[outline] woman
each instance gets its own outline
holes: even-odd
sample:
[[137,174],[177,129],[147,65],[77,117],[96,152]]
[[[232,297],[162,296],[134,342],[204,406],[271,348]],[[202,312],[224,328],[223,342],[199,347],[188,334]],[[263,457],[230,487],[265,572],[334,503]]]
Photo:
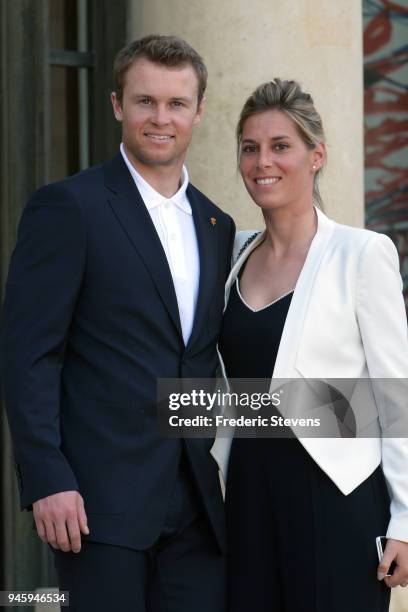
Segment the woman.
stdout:
[[[238,235],[236,247],[237,258],[227,282],[226,294],[229,298],[219,344],[224,374],[231,378],[348,378],[408,378],[408,351],[406,321],[396,249],[387,236],[334,223],[313,205],[320,202],[317,181],[326,158],[322,123],[310,97],[295,82],[276,79],[257,88],[243,106],[237,129],[239,168],[248,193],[262,211],[266,227],[262,233]],[[234,439],[230,451],[230,441],[218,437],[212,451],[225,477],[229,454],[226,501],[230,554],[230,612],[286,612],[385,612],[389,606],[389,587],[408,583],[408,440],[380,437],[349,439],[308,438]],[[378,565],[375,537],[387,534],[388,540],[382,564]],[[398,564],[392,577],[384,577],[392,560]]]

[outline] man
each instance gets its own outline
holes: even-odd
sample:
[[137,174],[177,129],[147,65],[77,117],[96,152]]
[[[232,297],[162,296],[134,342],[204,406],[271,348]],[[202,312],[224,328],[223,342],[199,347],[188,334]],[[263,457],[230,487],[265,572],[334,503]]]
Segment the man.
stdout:
[[156,425],[156,383],[158,378],[212,377],[217,365],[216,344],[221,322],[224,291],[234,236],[233,221],[189,183],[184,161],[194,127],[202,117],[207,73],[201,57],[184,41],[175,37],[148,36],[121,49],[114,63],[115,90],[111,97],[115,116],[122,124],[122,150],[113,160],[36,191],[24,210],[7,282],[2,335],[4,394],[14,445],[22,508],[32,508],[39,537],[53,547],[60,588],[68,591],[75,611],[107,610],[188,612],[224,610],[224,514],[216,464],[209,454],[211,440],[185,440],[160,437]]

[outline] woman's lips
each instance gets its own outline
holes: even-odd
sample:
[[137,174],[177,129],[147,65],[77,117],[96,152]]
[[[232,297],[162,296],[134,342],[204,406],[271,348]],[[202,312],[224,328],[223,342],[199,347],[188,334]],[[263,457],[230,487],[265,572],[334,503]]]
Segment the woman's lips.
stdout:
[[260,177],[254,179],[255,183],[259,185],[270,185],[275,184],[281,180],[281,177]]

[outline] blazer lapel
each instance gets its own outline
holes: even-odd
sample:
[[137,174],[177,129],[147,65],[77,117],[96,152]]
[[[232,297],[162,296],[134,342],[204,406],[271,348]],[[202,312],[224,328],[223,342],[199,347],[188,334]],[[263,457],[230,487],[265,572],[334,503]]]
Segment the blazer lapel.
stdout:
[[199,289],[193,327],[187,346],[188,347],[192,345],[200,333],[203,324],[206,320],[212,297],[212,293],[218,270],[218,233],[217,224],[211,221],[211,215],[205,202],[199,197],[190,184],[187,189],[187,196],[191,205],[199,250],[200,264],[200,268]]
[[148,211],[130,174],[120,154],[104,165],[105,185],[109,191],[108,200],[114,213],[133,246],[137,252],[151,276],[158,292],[178,332],[182,337],[182,332],[176,295],[170,270],[164,250]]
[[[281,339],[273,373],[273,378],[286,379],[297,376],[295,366],[297,352],[314,280],[322,257],[332,235],[335,225],[323,212],[316,208],[318,222],[317,231],[313,239],[296,285],[287,316]],[[225,309],[227,304],[231,287],[244,263],[251,253],[263,240],[265,236],[265,231],[258,233],[240,256],[232,268],[225,287]]]
[[[259,232],[246,248],[245,248],[241,254],[238,253],[237,259],[231,270],[226,282],[225,289],[225,296],[224,313],[227,306],[230,292],[233,283],[238,275],[241,268],[253,250],[264,240],[265,234],[265,230],[260,232]],[[248,237],[254,234],[256,232],[249,232]],[[245,247],[245,242],[244,243],[241,248]]]
[[[300,373],[296,369],[296,359],[302,334],[305,319],[314,282],[321,260],[335,228],[335,223],[324,215],[320,210],[316,209],[318,225],[316,234],[312,242],[302,270],[297,282],[284,326],[269,392],[273,394],[279,381],[279,387],[284,379],[298,378]],[[225,483],[229,454],[232,441],[233,433],[227,438],[222,430],[218,428],[216,438],[211,453],[219,465]],[[232,269],[226,284],[226,303],[228,299],[230,289],[244,262],[255,247],[263,240],[265,232],[261,232],[252,242],[238,259]],[[298,439],[320,466],[322,464],[318,460],[320,453],[327,450],[327,441],[331,448],[337,441],[331,439],[327,440],[310,437]],[[229,390],[224,364],[220,358],[224,379]],[[285,417],[285,401],[281,411]]]
[[[294,292],[282,335],[269,392],[271,393],[275,390],[278,379],[290,379],[302,377],[301,372],[296,369],[296,360],[302,338],[304,324],[315,279],[323,256],[332,236],[336,224],[324,215],[320,210],[316,209],[318,220],[318,229],[312,243]],[[332,438],[308,437],[303,437],[292,427],[296,436],[305,449],[321,468],[324,469],[320,459],[323,454],[330,456],[334,446],[338,445],[338,450],[344,452],[343,440],[336,440]],[[283,416],[288,413],[286,409],[290,407],[291,412],[296,409],[296,403],[299,399],[299,394],[292,395],[290,387],[289,393],[280,409]],[[314,381],[305,381],[312,387]],[[304,416],[304,408],[301,406],[301,416]]]
[[316,208],[318,223],[317,231],[314,237],[295,288],[285,323],[273,373],[273,378],[283,379],[299,376],[295,371],[295,364],[301,336],[315,277],[319,267],[321,259],[333,233],[335,225],[333,221],[327,218],[320,210]]

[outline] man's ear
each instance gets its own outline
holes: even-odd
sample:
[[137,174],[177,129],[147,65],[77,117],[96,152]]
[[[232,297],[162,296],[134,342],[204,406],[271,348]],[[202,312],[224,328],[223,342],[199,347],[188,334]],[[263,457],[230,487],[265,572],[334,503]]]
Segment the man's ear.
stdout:
[[204,112],[205,103],[206,99],[204,96],[198,105],[195,118],[194,121],[194,125],[198,124],[201,120],[202,116]]
[[119,100],[117,96],[116,92],[112,92],[111,95],[111,100],[113,108],[113,111],[116,119],[121,122],[123,117],[122,108],[121,102]]

